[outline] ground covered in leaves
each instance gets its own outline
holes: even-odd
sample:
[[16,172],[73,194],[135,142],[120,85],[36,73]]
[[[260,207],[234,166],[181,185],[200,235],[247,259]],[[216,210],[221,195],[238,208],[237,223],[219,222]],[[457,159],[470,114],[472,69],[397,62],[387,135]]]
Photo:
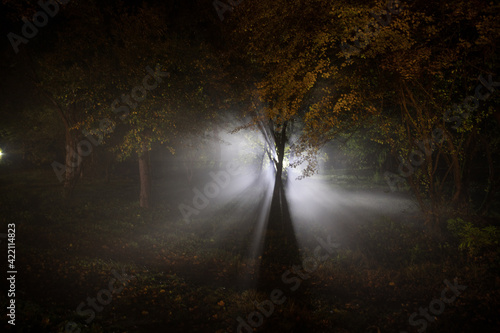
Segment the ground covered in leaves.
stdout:
[[[374,216],[372,220],[329,230],[311,228],[295,232],[310,235],[309,240],[299,246],[297,253],[303,261],[298,266],[287,258],[289,243],[278,235],[271,235],[274,242],[256,257],[249,256],[254,226],[222,210],[219,215],[201,216],[188,224],[183,221],[175,206],[166,202],[147,212],[139,208],[135,200],[136,187],[133,182],[124,180],[81,184],[70,202],[61,199],[59,186],[50,175],[38,172],[20,173],[0,176],[2,234],[7,232],[7,223],[16,223],[16,330],[22,332],[248,332],[251,324],[256,332],[479,332],[499,332],[500,322],[500,265],[498,245],[491,242],[465,244],[458,234],[444,229],[440,235],[427,233],[418,217],[387,218]],[[338,245],[331,252],[321,249],[322,260],[316,260],[317,236],[325,240],[330,236]],[[458,287],[457,296],[447,286],[445,280]],[[5,295],[1,295],[2,309],[7,307]],[[6,251],[6,239],[2,238],[1,248]],[[442,303],[443,289],[445,297],[452,301]],[[3,327],[10,329],[4,320]]]

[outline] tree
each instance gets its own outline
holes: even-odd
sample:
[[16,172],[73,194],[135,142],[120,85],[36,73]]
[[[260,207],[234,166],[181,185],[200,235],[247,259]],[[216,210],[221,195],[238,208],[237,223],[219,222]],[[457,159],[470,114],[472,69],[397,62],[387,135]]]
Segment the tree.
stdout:
[[[498,63],[495,45],[498,40],[497,7],[484,1],[445,3],[432,3],[373,2],[363,1],[349,4],[339,1],[296,1],[254,2],[241,4],[235,11],[238,16],[236,27],[237,40],[244,40],[243,49],[248,63],[259,73],[255,97],[262,104],[254,103],[257,115],[252,125],[257,127],[268,126],[271,150],[276,152],[276,169],[282,168],[283,140],[290,140],[290,126],[301,129],[293,143],[289,144],[295,156],[301,156],[300,162],[309,161],[305,174],[314,169],[313,153],[326,142],[342,131],[353,131],[369,118],[383,136],[373,138],[380,143],[392,145],[392,149],[402,160],[402,166],[408,165],[408,157],[421,167],[407,176],[410,185],[423,211],[432,219],[449,198],[456,207],[466,207],[468,201],[467,186],[474,155],[481,151],[477,145],[493,133],[484,132],[482,127],[493,112],[487,105],[494,102],[494,98],[490,99],[471,116],[469,111],[446,112],[453,103],[464,99],[468,87],[475,88],[470,79],[477,80],[479,74],[494,74]],[[455,116],[462,120],[462,131],[450,133],[449,124]],[[490,148],[482,151],[488,155],[488,161],[494,161]],[[421,153],[410,156],[417,147]],[[450,175],[454,181],[451,187],[448,180]]]
[[[65,130],[65,142],[66,152],[64,165],[56,161],[52,165],[60,180],[64,179],[64,192],[66,196],[70,195],[77,181],[81,168],[83,157],[90,155],[93,149],[91,142],[95,143],[95,139],[90,139],[82,130],[85,124],[91,124],[99,120],[98,116],[109,97],[110,83],[105,77],[105,73],[112,71],[112,64],[106,51],[108,42],[100,30],[105,19],[103,12],[97,11],[93,1],[76,7],[71,4],[64,8],[65,28],[50,36],[45,36],[47,40],[39,44],[30,44],[35,52],[26,51],[27,62],[31,65],[30,76],[37,88],[38,93],[46,99],[58,114]],[[101,128],[100,137],[110,132],[109,124]],[[74,56],[79,53],[79,57]]]
[[[379,127],[384,137],[381,142],[389,143],[400,162],[398,176],[390,175],[393,184],[406,178],[421,208],[427,215],[427,221],[436,227],[440,214],[450,208],[466,214],[471,207],[470,178],[473,169],[477,167],[475,160],[479,154],[485,154],[492,171],[494,153],[488,144],[497,130],[490,125],[494,109],[495,98],[485,98],[488,89],[484,82],[486,76],[497,71],[498,63],[495,45],[500,35],[500,30],[494,19],[498,14],[498,8],[482,1],[461,1],[452,3],[415,4],[408,10],[404,10],[370,42],[370,46],[353,59],[354,63],[380,63],[379,77],[386,77],[385,109],[379,121]],[[491,175],[488,182],[494,182]]]
[[[340,32],[338,26],[332,22],[337,14],[332,8],[336,1],[298,1],[275,1],[271,3],[264,1],[254,1],[241,4],[236,10],[238,15],[234,42],[240,41],[240,49],[248,65],[255,69],[257,79],[252,97],[250,112],[254,117],[248,126],[260,129],[267,142],[269,155],[275,166],[275,183],[271,209],[270,223],[282,224],[289,219],[283,184],[283,171],[286,152],[290,153],[291,166],[296,167],[302,163],[308,164],[303,168],[303,176],[311,175],[318,169],[315,156],[319,149],[338,132],[355,127],[360,120],[375,112],[375,108],[369,103],[371,94],[363,97],[357,89],[365,82],[344,79],[341,65],[342,60],[337,52],[332,52],[331,44]],[[349,12],[350,8],[343,8],[342,12]]]
[[[196,35],[198,25],[202,23],[200,18],[190,13],[169,12],[169,9],[161,5],[149,6],[144,4],[136,8],[137,14],[132,16],[124,13],[115,18],[111,34],[114,41],[112,53],[120,55],[117,60],[121,68],[127,69],[121,75],[119,87],[124,91],[130,91],[131,97],[137,89],[137,82],[144,82],[144,67],[149,65],[154,69],[157,81],[154,88],[149,90],[146,96],[130,101],[130,96],[124,95],[112,102],[112,111],[118,113],[123,120],[127,129],[122,143],[119,148],[123,158],[134,154],[138,155],[141,189],[140,196],[140,206],[146,208],[151,207],[151,176],[149,154],[155,145],[160,145],[174,153],[174,146],[194,133],[203,133],[219,121],[217,117],[218,111],[225,103],[216,97],[223,91],[230,90],[230,81],[226,80],[227,75],[211,45],[205,42],[201,37]],[[186,20],[178,22],[177,14]]]
[[[65,140],[66,152],[65,163],[54,162],[53,167],[64,184],[65,195],[69,195],[76,184],[81,169],[83,158],[92,154],[93,147],[103,144],[115,129],[123,136],[118,148],[122,159],[136,154],[138,160],[141,186],[139,202],[141,207],[150,207],[151,179],[149,153],[153,146],[159,145],[173,152],[173,145],[168,141],[175,141],[179,135],[207,127],[206,119],[214,119],[215,109],[222,104],[213,97],[209,87],[224,80],[225,76],[208,44],[204,43],[199,36],[194,35],[195,27],[183,26],[187,21],[178,20],[177,13],[167,4],[150,5],[146,3],[125,5],[121,2],[99,3],[92,1],[84,3],[72,4],[60,9],[57,24],[44,37],[46,41],[29,43],[28,47],[36,52],[22,54],[30,66],[29,76],[35,84],[40,95],[47,100],[57,113],[65,129]],[[220,84],[224,89],[229,90],[229,82]],[[199,25],[199,18],[194,18],[194,23]],[[190,13],[185,12],[182,16],[187,17]]]

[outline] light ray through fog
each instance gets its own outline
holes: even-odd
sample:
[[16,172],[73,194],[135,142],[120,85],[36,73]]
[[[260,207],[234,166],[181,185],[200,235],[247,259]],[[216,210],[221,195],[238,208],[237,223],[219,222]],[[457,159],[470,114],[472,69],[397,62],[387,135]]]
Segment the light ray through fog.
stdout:
[[334,233],[340,232],[343,227],[350,227],[375,220],[379,217],[397,217],[404,213],[418,212],[418,206],[408,198],[398,193],[385,193],[382,189],[366,191],[362,190],[347,190],[333,184],[320,175],[316,175],[299,180],[295,179],[300,173],[293,169],[289,169],[289,175],[286,190],[293,222],[296,229],[306,231],[297,233],[298,243],[304,245],[309,236],[305,235],[313,229]]
[[[241,130],[236,133],[221,133],[219,138],[222,142],[221,169],[214,174],[221,175],[226,169],[236,169],[225,186],[221,186],[218,195],[210,199],[210,205],[204,212],[202,221],[211,221],[205,216],[209,214],[231,220],[243,230],[249,230],[249,245],[245,252],[248,258],[256,259],[262,254],[264,241],[266,234],[275,184],[275,170],[273,145],[269,146],[270,137],[265,137],[265,133],[248,130]],[[410,205],[407,199],[381,192],[377,194],[343,189],[334,186],[330,180],[320,174],[298,180],[302,172],[303,165],[293,168],[289,167],[288,155],[284,158],[285,167],[283,171],[286,176],[284,187],[292,223],[292,233],[301,246],[305,245],[313,232],[331,232],[343,225],[357,224],[373,219],[374,215],[388,214],[408,209]],[[231,236],[229,228],[217,228],[215,238],[221,240]],[[209,182],[200,186],[200,190],[215,186],[213,171]],[[317,166],[322,169],[321,160]]]
[[273,183],[274,179],[269,171],[268,172],[264,172],[259,176],[261,177],[263,186],[261,187],[264,192],[262,201],[258,208],[259,214],[257,219],[257,223],[252,239],[251,246],[249,254],[251,258],[257,258],[262,251],[262,239],[263,239],[267,224],[267,220],[269,215],[274,185]]

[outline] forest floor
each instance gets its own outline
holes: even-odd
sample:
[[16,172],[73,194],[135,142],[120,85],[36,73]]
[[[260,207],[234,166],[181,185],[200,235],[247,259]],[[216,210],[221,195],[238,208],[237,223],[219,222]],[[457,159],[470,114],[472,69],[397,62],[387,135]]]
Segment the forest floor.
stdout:
[[[297,245],[270,231],[265,235],[269,241],[256,256],[250,255],[256,226],[224,209],[218,214],[202,214],[190,224],[183,221],[176,204],[160,203],[153,209],[146,211],[139,208],[136,200],[137,187],[132,181],[86,182],[79,185],[71,202],[60,197],[60,185],[52,174],[31,171],[0,175],[0,239],[5,263],[7,258],[7,224],[15,222],[16,238],[16,332],[251,332],[289,332],[500,332],[500,258],[498,246],[478,247],[475,251],[459,250],[460,240],[445,229],[438,235],[427,232],[418,214],[375,215],[355,223],[349,220],[335,222],[337,227],[313,226],[298,226],[294,233],[301,236]],[[7,312],[6,292],[0,298],[2,308]],[[7,331],[13,327],[5,321],[1,324]],[[354,204],[345,208],[348,212],[357,210]],[[295,251],[300,258],[298,263],[291,255]],[[376,193],[381,189],[365,189]]]

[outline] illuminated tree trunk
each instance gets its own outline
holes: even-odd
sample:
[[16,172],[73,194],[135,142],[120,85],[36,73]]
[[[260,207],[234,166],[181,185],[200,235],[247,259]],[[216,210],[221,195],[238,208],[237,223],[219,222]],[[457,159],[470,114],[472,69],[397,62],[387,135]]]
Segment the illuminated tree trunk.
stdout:
[[275,143],[277,160],[273,161],[276,168],[275,178],[275,182],[272,199],[270,210],[269,223],[269,228],[273,230],[279,230],[285,233],[290,225],[291,220],[283,182],[283,171],[285,150],[285,146],[287,141],[286,130],[287,123],[285,122],[279,132],[273,132]]
[[150,160],[149,151],[146,145],[143,144],[142,150],[139,156],[139,163],[140,185],[140,207],[145,208],[150,208],[151,186]]
[[[267,291],[265,283],[266,276],[275,275],[275,271],[271,269],[277,263],[289,266],[299,264],[300,260],[297,243],[293,228],[285,190],[285,184],[283,178],[285,152],[285,148],[288,141],[286,130],[287,130],[287,121],[282,126],[277,128],[275,131],[273,126],[271,130],[274,142],[275,154],[271,158],[275,166],[275,180],[267,228],[264,239],[262,260],[260,267],[261,279],[259,287]],[[276,287],[273,284],[272,288]]]

